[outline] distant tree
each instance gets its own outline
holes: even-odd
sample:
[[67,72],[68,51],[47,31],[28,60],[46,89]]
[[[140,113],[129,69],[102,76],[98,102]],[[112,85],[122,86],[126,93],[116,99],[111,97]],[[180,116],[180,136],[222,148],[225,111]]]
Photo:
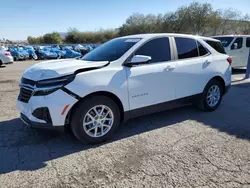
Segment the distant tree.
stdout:
[[222,21],[223,21],[221,17],[221,10],[217,10],[211,13],[211,18],[209,24],[208,22],[207,34],[210,35],[214,36],[220,34]]
[[195,34],[200,34],[200,35],[204,34],[205,31],[207,27],[211,21],[213,11],[212,6],[211,4],[205,3],[204,4],[195,2],[196,3],[191,3],[187,8],[188,15],[189,19],[190,31]]
[[175,12],[165,14],[164,19],[163,27],[165,31],[166,32],[183,33],[188,33],[190,25],[189,23],[190,17],[188,10],[188,8],[183,6],[183,7],[178,8]]
[[44,43],[47,44],[61,44],[62,42],[62,40],[59,33],[57,32],[52,32],[54,33],[49,33],[44,35],[43,37],[44,39]]
[[236,22],[232,22],[232,20],[239,20],[240,18],[240,12],[231,8],[227,8],[229,9],[222,10],[221,13],[221,24],[220,29],[221,27],[221,33],[222,35],[226,34],[230,34],[227,32],[231,31],[233,31],[237,28],[237,24]]
[[240,20],[239,25],[238,23],[239,28],[239,32],[242,34],[250,34],[250,15],[248,14],[244,15]]
[[35,44],[34,38],[30,36],[29,37],[28,35],[27,40],[29,44]]

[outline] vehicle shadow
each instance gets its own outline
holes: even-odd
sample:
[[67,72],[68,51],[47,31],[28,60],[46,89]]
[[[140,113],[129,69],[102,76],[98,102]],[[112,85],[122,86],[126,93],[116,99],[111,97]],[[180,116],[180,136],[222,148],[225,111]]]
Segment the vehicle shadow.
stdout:
[[225,96],[219,109],[213,112],[208,113],[197,110],[195,107],[187,106],[150,115],[130,120],[127,122],[121,125],[115,136],[111,141],[98,145],[88,145],[80,143],[71,133],[45,130],[35,130],[29,128],[21,122],[19,118],[0,122],[0,174],[3,174],[18,170],[23,171],[33,171],[45,167],[48,161],[85,150],[94,149],[97,147],[137,135],[154,130],[170,126],[178,126],[178,124],[188,120],[199,122],[198,126],[207,126],[220,132],[223,132],[241,139],[245,139],[250,141],[250,125],[249,127],[250,118],[249,114],[250,110],[250,83],[234,85],[226,96]]

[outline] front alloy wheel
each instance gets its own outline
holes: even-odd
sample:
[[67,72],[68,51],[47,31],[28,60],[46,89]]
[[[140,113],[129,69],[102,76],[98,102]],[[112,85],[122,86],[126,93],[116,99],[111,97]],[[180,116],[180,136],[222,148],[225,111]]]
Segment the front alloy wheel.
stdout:
[[108,133],[112,126],[113,125],[114,117],[112,110],[107,106],[103,105],[97,105],[90,109],[85,116],[83,122],[83,126],[84,130],[89,136],[94,137],[101,137]]
[[71,129],[74,134],[80,141],[85,142],[92,144],[95,144],[103,142],[111,138],[120,124],[120,111],[117,105],[111,98],[105,96],[101,96],[92,96],[85,99],[79,102],[75,108],[72,113],[71,124]]

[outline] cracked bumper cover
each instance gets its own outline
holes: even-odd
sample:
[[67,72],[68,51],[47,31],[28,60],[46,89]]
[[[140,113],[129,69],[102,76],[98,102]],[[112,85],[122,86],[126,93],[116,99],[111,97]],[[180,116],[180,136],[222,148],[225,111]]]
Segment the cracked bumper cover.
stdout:
[[[61,90],[59,90],[52,93],[51,94],[44,96],[32,96],[28,102],[28,103],[23,102],[19,100],[17,100],[17,110],[21,113],[20,117],[24,123],[30,126],[30,127],[39,128],[47,128],[52,129],[50,128],[64,127],[67,114],[72,107],[78,100]],[[37,109],[43,109],[41,108],[46,108],[49,110],[49,114],[51,119],[48,121],[42,117],[41,120],[38,114],[34,113]],[[63,115],[62,111],[66,105],[70,105],[67,109]]]
[[60,130],[64,129],[64,126],[54,126],[50,123],[41,123],[32,121],[27,118],[27,116],[21,113],[20,116],[20,118],[23,122],[24,123],[30,127],[32,128],[47,129],[53,129]]

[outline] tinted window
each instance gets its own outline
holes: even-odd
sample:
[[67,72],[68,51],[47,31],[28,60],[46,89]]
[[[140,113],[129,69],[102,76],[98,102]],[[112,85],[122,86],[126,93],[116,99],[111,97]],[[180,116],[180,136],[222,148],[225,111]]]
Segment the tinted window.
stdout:
[[238,37],[238,39],[237,37],[231,46],[231,49],[235,49],[234,47],[235,42],[237,44],[237,48],[236,49],[238,49],[242,48],[243,42],[243,38],[242,37]]
[[201,44],[198,42],[198,44],[199,56],[203,56],[208,54],[209,53],[205,47]]
[[83,60],[94,61],[113,61],[118,59],[140,40],[141,39],[131,38],[117,38],[119,39],[114,39],[107,42],[95,49],[87,54],[82,58]]
[[216,41],[206,40],[207,43],[218,52],[223,54],[227,54],[226,53],[223,46],[222,46],[221,42]]
[[153,59],[149,62],[151,63],[167,61],[171,60],[170,49],[169,40],[166,36],[165,38],[160,38],[154,39],[148,42],[141,47],[136,51],[135,55],[144,55],[149,56]]
[[235,37],[212,37],[214,38],[221,41],[223,47],[228,47],[234,38]]
[[246,47],[249,47],[250,49],[250,38],[247,38],[246,41]]
[[197,44],[195,40],[193,39],[185,38],[181,38],[175,37],[176,47],[177,45],[178,58],[181,59],[187,58],[198,57],[198,53]]

